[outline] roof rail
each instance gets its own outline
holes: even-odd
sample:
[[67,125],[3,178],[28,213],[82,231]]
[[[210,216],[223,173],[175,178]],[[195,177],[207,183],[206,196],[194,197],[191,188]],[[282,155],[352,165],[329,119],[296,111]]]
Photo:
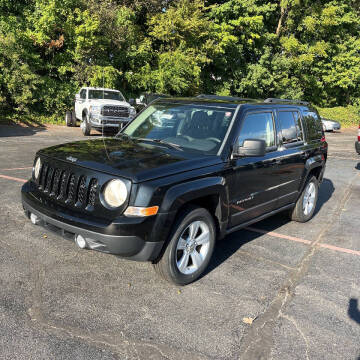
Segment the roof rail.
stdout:
[[253,101],[253,99],[236,97],[230,96],[224,96],[205,94],[199,94],[201,95],[197,95],[196,98],[209,99],[215,100],[232,101]]
[[290,103],[294,103],[304,105],[310,105],[310,103],[305,101],[297,100],[288,99],[272,98],[268,98],[263,101],[266,103],[273,103],[277,102]]

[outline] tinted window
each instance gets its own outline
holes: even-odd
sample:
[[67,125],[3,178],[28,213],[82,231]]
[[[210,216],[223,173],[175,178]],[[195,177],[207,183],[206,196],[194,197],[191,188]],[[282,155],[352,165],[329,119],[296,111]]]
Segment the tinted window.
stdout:
[[299,141],[303,141],[304,140],[302,124],[301,122],[301,118],[299,113],[295,111],[293,114],[297,131],[297,136]]
[[293,112],[289,111],[280,111],[279,114],[280,123],[281,127],[282,140],[284,144],[290,143],[298,141],[297,132],[297,126],[296,128]]
[[256,113],[248,114],[245,118],[243,122],[238,141],[239,141],[239,146],[243,145],[244,140],[249,139],[258,139],[265,140],[267,147],[275,146],[275,134],[274,130],[273,117],[271,112],[265,112],[263,113]]
[[305,111],[303,114],[304,120],[306,125],[308,136],[308,141],[319,140],[321,139],[322,135],[322,126],[321,121],[317,114],[315,112],[309,111]]

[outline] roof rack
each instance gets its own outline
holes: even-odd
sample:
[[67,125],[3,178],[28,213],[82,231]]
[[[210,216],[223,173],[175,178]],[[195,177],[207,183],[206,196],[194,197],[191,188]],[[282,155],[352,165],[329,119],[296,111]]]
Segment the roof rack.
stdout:
[[201,95],[197,95],[196,98],[210,99],[214,100],[233,101],[253,101],[253,99],[236,97],[230,96],[224,96],[205,94],[199,94]]
[[268,98],[263,101],[266,103],[282,102],[287,103],[294,103],[304,105],[310,105],[310,103],[305,101],[297,100],[288,99],[272,98]]

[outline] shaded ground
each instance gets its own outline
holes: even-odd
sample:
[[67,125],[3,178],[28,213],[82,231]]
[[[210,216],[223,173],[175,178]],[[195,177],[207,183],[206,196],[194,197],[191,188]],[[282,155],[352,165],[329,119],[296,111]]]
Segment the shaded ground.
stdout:
[[[20,202],[21,179],[29,178],[34,155],[37,149],[59,143],[83,138],[79,129],[53,126],[30,134],[13,127],[0,126],[0,176],[1,195],[0,212],[0,359],[224,359],[357,359],[360,355],[360,307],[360,239],[358,230],[360,215],[360,158],[354,152],[355,130],[326,135],[330,145],[329,158],[316,215],[308,224],[291,223],[281,214],[254,225],[256,231],[244,230],[232,234],[217,244],[216,253],[206,275],[194,284],[181,288],[160,281],[153,272],[149,264],[132,262],[96,252],[78,250],[73,244],[31,225],[23,215]],[[253,320],[252,325],[244,322],[244,317]],[[321,245],[336,246],[332,250]]]

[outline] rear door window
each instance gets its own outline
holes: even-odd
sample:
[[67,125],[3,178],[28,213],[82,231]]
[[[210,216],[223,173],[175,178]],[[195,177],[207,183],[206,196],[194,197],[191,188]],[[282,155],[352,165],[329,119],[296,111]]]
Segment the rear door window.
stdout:
[[299,141],[303,141],[303,134],[301,120],[299,113],[296,111],[292,111],[279,111],[279,118],[281,130],[281,135],[283,144],[289,144],[294,143]]

